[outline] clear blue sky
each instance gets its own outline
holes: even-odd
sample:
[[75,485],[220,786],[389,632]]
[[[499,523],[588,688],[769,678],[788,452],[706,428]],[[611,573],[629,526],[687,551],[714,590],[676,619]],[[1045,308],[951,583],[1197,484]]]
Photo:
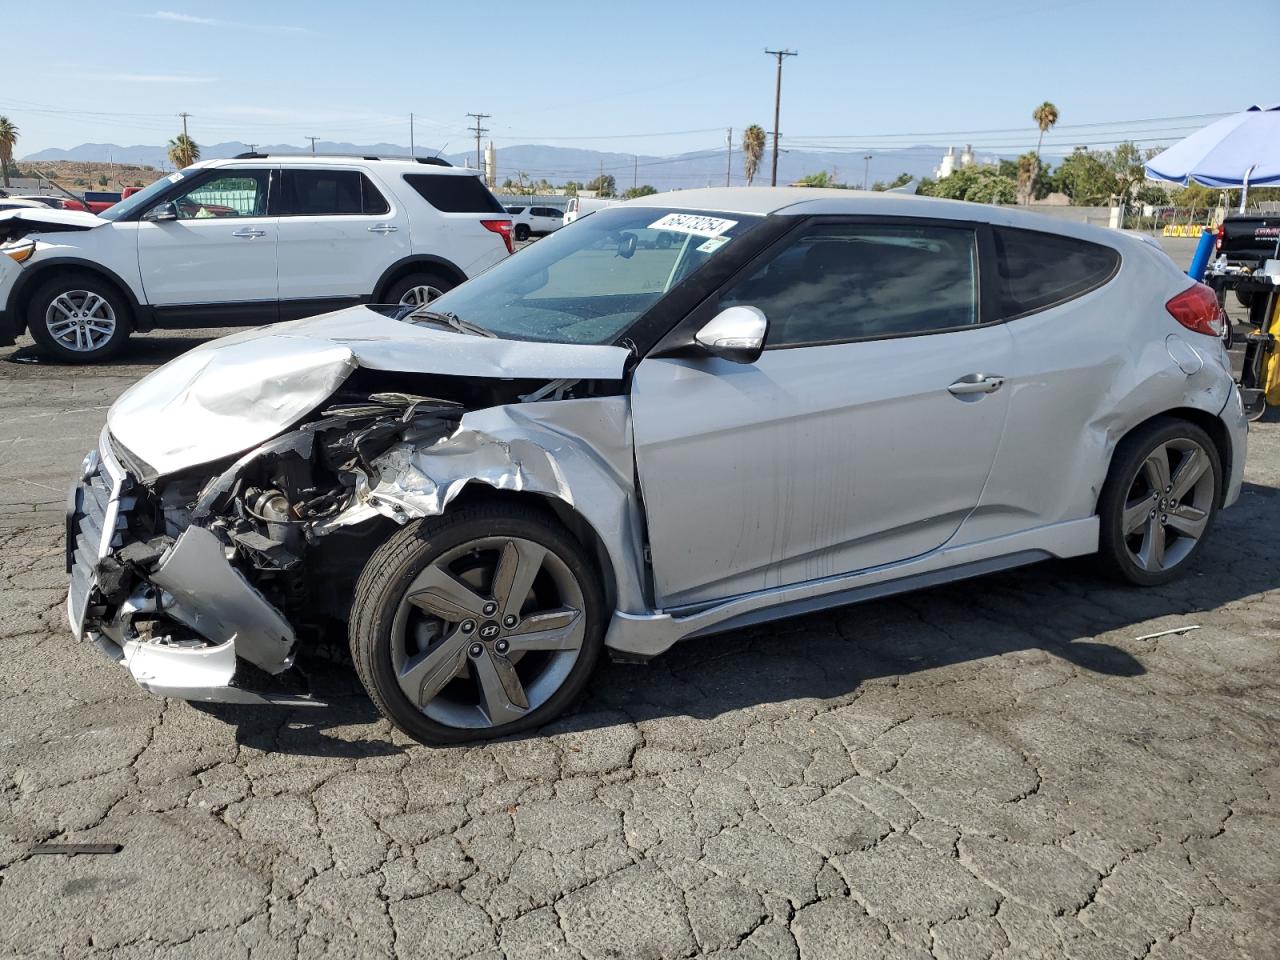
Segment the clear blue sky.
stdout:
[[53,18],[40,3],[8,4],[1,17],[5,66],[0,107],[21,129],[18,157],[49,146],[69,147],[84,141],[161,144],[181,129],[177,114],[185,109],[196,142],[305,142],[304,138],[407,143],[409,111],[417,114],[417,145],[462,150],[470,144],[467,111],[485,112],[497,145],[534,142],[659,155],[723,146],[727,126],[772,125],[774,67],[764,48],[790,47],[800,54],[786,62],[783,89],[783,146],[964,144],[1012,154],[1035,145],[1031,109],[1046,98],[1059,105],[1062,128],[1046,141],[1046,154],[1132,135],[1154,141],[1182,136],[1209,120],[1182,119],[1119,127],[1079,126],[1114,121],[1213,114],[1280,99],[1280,83],[1253,69],[1223,89],[1195,67],[1185,37],[1222,35],[1223,51],[1204,58],[1219,65],[1244,48],[1202,4],[1173,0],[1148,3],[1108,0],[989,0],[983,3],[893,2],[648,0],[625,5],[596,2],[287,2],[107,3],[63,0]]

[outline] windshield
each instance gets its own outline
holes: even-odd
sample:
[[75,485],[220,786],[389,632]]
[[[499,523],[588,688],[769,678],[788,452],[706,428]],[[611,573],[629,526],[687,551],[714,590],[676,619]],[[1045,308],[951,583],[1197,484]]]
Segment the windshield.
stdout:
[[611,344],[660,297],[757,224],[763,218],[741,214],[622,205],[593,213],[538,242],[429,304],[432,312],[453,314],[462,321],[488,329],[502,338],[585,344]]
[[112,205],[98,214],[101,218],[112,221],[119,221],[138,211],[145,211],[154,203],[157,196],[192,172],[192,168],[186,168],[154,182],[138,192]]

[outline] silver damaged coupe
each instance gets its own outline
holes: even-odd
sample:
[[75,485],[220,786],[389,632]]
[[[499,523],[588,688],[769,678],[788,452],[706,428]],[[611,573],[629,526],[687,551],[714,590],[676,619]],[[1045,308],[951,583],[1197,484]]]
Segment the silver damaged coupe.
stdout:
[[592,213],[425,306],[364,306],[233,335],[194,349],[141,380],[117,400],[68,504],[69,618],[73,632],[108,653],[148,692],[193,700],[316,704],[304,682],[309,651],[325,624],[347,622],[353,665],[374,703],[397,726],[422,742],[449,743],[514,734],[554,719],[584,690],[603,648],[621,658],[645,660],[688,638],[1042,560],[1095,553],[1119,577],[1138,586],[1162,584],[1191,567],[1218,511],[1240,495],[1247,430],[1220,334],[1224,318],[1210,290],[1189,280],[1150,240],[993,207],[891,194],[761,188],[691,190],[648,197]]

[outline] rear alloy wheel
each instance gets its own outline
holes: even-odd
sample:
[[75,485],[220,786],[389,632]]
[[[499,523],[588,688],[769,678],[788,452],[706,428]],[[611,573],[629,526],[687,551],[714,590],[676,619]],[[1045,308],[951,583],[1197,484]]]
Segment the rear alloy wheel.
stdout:
[[1132,583],[1145,586],[1166,583],[1182,573],[1199,550],[1215,516],[1221,498],[1222,470],[1216,448],[1205,432],[1193,424],[1175,420],[1158,420],[1125,439],[1117,450],[1114,464],[1100,503],[1102,556],[1119,576]]
[[363,683],[381,712],[408,734],[425,743],[452,743],[504,736],[546,723],[564,710],[582,691],[598,657],[603,635],[603,598],[588,556],[579,543],[552,519],[526,508],[481,506],[426,520],[399,532],[372,556],[360,578],[350,624],[352,651]]
[[78,363],[99,361],[114,355],[128,338],[130,325],[129,309],[113,286],[93,276],[85,274],[70,274],[47,282],[36,290],[28,305],[28,329],[41,351],[55,359]]
[[426,306],[456,285],[444,277],[433,273],[424,273],[411,274],[393,283],[387,290],[384,300],[402,305],[416,307]]

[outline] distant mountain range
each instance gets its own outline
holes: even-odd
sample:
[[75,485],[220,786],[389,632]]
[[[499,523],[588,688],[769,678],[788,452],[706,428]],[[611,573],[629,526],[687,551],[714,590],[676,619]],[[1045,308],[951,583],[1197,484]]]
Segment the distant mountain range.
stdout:
[[[614,176],[620,191],[637,184],[649,184],[660,190],[725,184],[726,150],[694,152],[665,157],[529,144],[497,149],[497,180],[516,179],[521,171],[532,181],[545,179],[557,185],[572,180],[586,182],[596,178],[602,170]],[[903,171],[917,178],[930,176],[945,152],[945,147],[924,144],[891,151],[853,147],[837,152],[786,150],[779,155],[779,183],[787,183],[826,169],[838,183],[862,184],[865,153],[873,154],[867,174],[868,183],[891,180]],[[84,143],[69,149],[50,148],[23,157],[23,162],[56,161],[109,162],[149,165],[161,168],[169,165],[164,145],[120,145],[108,143]],[[388,143],[363,144],[321,141],[315,146],[318,153],[409,156],[408,146]],[[228,158],[251,150],[247,143],[234,141],[200,146],[204,159]],[[310,148],[287,144],[257,144],[258,152],[304,154]],[[732,183],[745,184],[741,151],[735,150],[732,160]],[[474,151],[445,154],[444,158],[456,165],[476,164]],[[766,151],[755,183],[769,182],[770,153]],[[432,155],[433,149],[418,147],[417,156]]]

